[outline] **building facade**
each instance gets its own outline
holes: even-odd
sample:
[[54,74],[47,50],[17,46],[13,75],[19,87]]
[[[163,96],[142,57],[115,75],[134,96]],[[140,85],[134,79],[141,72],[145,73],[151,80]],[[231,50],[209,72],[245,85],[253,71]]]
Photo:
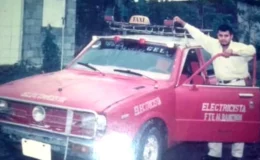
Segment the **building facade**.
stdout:
[[50,25],[52,28],[52,32],[55,37],[55,42],[58,46],[62,54],[63,60],[62,59],[63,65],[67,63],[73,58],[75,50],[75,39],[76,17],[76,0],[1,0],[0,11],[0,53],[0,65],[10,65],[15,63],[21,60],[28,60],[32,62],[36,65],[41,66],[43,57],[42,50],[42,42],[44,41],[46,28]]

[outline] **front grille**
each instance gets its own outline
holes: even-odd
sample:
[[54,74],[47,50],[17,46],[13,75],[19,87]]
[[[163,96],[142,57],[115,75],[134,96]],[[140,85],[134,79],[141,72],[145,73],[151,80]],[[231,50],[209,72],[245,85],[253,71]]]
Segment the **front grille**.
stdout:
[[[51,150],[52,148],[53,153],[59,153],[62,155],[64,155],[66,149],[67,143],[67,137],[63,135],[57,135],[50,133],[39,131],[32,129],[28,129],[21,127],[17,127],[5,125],[6,126],[0,126],[1,132],[2,133],[0,139],[8,143],[16,144],[20,147],[22,138],[34,140],[51,145]],[[92,157],[91,153],[93,146],[93,140],[83,140],[80,138],[74,137],[70,137],[68,143],[68,151],[67,153],[72,157],[67,159],[75,159],[76,157],[86,159],[87,156]],[[72,145],[76,145],[74,144],[88,147],[91,151],[87,153],[83,153],[72,150]]]
[[[93,125],[92,128],[85,128],[80,125],[80,119],[79,114],[90,115],[96,117],[96,113],[89,111],[76,111],[69,108],[71,107],[57,106],[52,106],[48,104],[39,104],[28,102],[24,102],[9,100],[9,107],[8,111],[4,112],[0,112],[0,123],[6,123],[14,125],[37,129],[60,134],[64,135],[84,138],[89,139],[94,137],[96,133],[96,124]],[[34,107],[39,105],[43,107],[46,113],[46,116],[44,120],[40,122],[36,122],[33,118],[32,111]]]

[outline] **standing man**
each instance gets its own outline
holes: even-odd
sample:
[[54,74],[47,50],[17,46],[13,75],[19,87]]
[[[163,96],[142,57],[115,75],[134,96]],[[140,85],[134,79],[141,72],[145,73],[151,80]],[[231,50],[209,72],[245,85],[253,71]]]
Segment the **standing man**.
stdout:
[[[218,85],[232,85],[245,86],[246,84],[245,79],[251,76],[250,75],[248,69],[248,61],[252,59],[256,52],[255,46],[240,43],[232,41],[233,39],[233,32],[231,27],[227,25],[220,25],[218,29],[217,40],[205,34],[198,29],[182,20],[182,19],[176,16],[173,20],[174,24],[176,22],[182,25],[197,42],[209,53],[213,56],[220,53],[224,53],[224,57],[219,57],[213,61],[213,66],[215,73],[215,75],[218,81]],[[202,158],[204,160],[217,160],[221,159],[222,155],[222,143],[210,142],[208,145],[209,151],[207,156]],[[232,160],[238,160],[242,158],[244,149],[244,143],[243,142],[239,143],[232,143]],[[239,55],[237,56],[231,56],[233,55]]]

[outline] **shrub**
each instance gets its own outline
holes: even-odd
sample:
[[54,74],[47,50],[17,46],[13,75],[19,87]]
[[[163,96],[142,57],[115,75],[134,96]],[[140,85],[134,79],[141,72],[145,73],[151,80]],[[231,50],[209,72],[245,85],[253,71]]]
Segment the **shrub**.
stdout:
[[0,66],[0,84],[1,84],[15,80],[23,78],[37,74],[41,73],[41,71],[40,69],[35,67],[32,63],[27,60],[23,60],[18,62],[13,65],[4,65]]
[[51,72],[59,70],[60,68],[61,59],[60,56],[61,55],[60,50],[58,46],[54,41],[55,37],[52,33],[51,31],[52,29],[50,25],[46,30],[45,39],[42,44],[42,52],[44,57],[43,60],[42,70],[45,72]]

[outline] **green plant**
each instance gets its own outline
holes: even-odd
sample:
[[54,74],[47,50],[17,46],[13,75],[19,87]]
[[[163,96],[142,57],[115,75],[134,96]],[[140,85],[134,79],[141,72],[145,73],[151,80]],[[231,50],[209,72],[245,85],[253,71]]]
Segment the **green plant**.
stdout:
[[38,68],[28,60],[21,60],[23,61],[19,61],[13,65],[4,65],[0,66],[0,84],[1,84],[15,80],[23,78],[37,74],[41,73],[41,70]]
[[43,60],[42,70],[45,72],[51,72],[56,71],[60,69],[61,58],[60,54],[61,56],[60,50],[56,43],[54,42],[55,38],[51,31],[52,31],[52,27],[50,25],[46,28],[45,33],[45,38],[42,44],[42,52],[44,57]]

